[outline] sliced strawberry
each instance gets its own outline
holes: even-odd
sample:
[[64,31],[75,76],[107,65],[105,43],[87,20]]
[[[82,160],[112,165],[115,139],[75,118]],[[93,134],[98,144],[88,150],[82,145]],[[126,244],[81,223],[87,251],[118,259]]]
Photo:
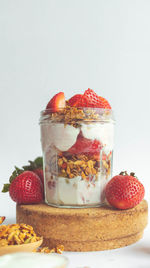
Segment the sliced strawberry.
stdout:
[[93,140],[87,139],[80,135],[79,135],[76,142],[68,151],[69,153],[74,154],[78,154],[82,152],[83,153],[91,154],[95,154],[99,153],[102,147],[101,148],[101,143],[97,140]]
[[50,109],[53,111],[51,112],[56,112],[65,107],[65,97],[63,92],[60,92],[55,95],[54,96],[49,102],[46,107],[46,109]]
[[73,106],[78,107],[78,105],[81,99],[82,95],[83,94],[77,94],[75,95],[71,98],[70,98],[68,102],[71,107],[75,107]]
[[99,97],[92,89],[88,88],[88,90],[86,90],[83,96],[84,96],[84,103],[86,106],[84,107],[98,107],[100,106],[100,102]]
[[100,105],[99,103],[100,106],[98,107],[106,109],[111,109],[111,107],[109,103],[105,98],[101,97],[99,97]]
[[88,105],[88,101],[84,95],[82,95],[78,103],[78,107],[91,107],[89,106]]

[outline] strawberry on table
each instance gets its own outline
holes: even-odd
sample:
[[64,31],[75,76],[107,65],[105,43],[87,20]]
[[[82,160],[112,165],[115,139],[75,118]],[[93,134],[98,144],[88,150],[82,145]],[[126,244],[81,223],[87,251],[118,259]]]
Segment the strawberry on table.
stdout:
[[19,204],[27,204],[38,203],[42,202],[43,198],[43,189],[42,184],[40,179],[36,174],[31,171],[24,171],[24,172],[17,176],[11,183],[9,188],[9,192],[11,199]]
[[144,197],[145,191],[144,187],[140,181],[133,175],[135,174],[131,172],[129,176],[126,172],[121,172],[120,174],[114,177],[110,180],[106,186],[105,193],[108,203],[116,208],[121,209],[128,209],[133,207],[137,205],[141,202]]
[[10,183],[4,184],[2,192],[8,192],[9,190],[9,193],[12,199],[16,202],[20,204],[25,204],[38,203],[42,201],[43,200],[44,192],[44,188],[43,167],[43,161],[42,157],[38,157],[33,161],[29,161],[30,164],[22,167],[21,169],[17,167],[15,167],[15,169],[10,177],[9,182]]
[[26,171],[32,171],[37,174],[40,178],[43,185],[44,187],[44,182],[43,167],[43,161],[42,157],[38,157],[33,161],[29,160],[28,163],[29,161],[29,165],[23,166],[23,169]]
[[44,178],[43,169],[39,168],[37,168],[33,170],[34,173],[38,175],[41,181],[43,186],[44,186]]
[[63,92],[60,92],[55,95],[53,97],[48,103],[46,107],[46,109],[51,109],[53,113],[54,112],[58,112],[60,110],[58,109],[63,109],[65,106],[65,97]]

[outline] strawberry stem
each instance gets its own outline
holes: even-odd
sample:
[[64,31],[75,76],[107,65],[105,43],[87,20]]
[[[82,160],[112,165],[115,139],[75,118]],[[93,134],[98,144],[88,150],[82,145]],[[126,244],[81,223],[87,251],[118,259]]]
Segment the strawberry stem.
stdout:
[[29,165],[25,166],[24,165],[21,169],[15,166],[15,169],[9,179],[9,183],[5,184],[4,185],[2,191],[4,193],[9,191],[9,188],[12,181],[19,175],[25,171],[32,171],[38,168],[44,169],[43,168],[43,158],[41,157],[37,157],[34,161],[30,161],[29,159],[28,163],[29,161]]
[[122,173],[121,171],[119,175],[127,176],[131,176],[137,178],[137,175],[136,177],[134,172],[130,172],[130,174],[127,173],[127,171],[122,171]]

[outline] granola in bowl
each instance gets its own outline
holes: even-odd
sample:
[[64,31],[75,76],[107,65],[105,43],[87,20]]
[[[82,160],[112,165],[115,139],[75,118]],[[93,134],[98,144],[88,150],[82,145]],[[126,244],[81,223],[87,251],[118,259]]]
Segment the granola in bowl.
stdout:
[[45,200],[47,204],[55,206],[72,207],[89,207],[100,206],[104,201],[104,188],[111,176],[112,167],[113,145],[113,137],[114,123],[113,114],[110,105],[105,98],[100,97],[92,90],[88,88],[83,95],[77,94],[67,101],[65,101],[64,92],[57,93],[47,104],[46,110],[41,113],[40,123],[41,131],[41,139],[44,163],[45,187]]
[[0,248],[2,247],[16,245],[20,245],[24,244],[33,243],[38,241],[41,240],[41,237],[38,237],[34,231],[32,226],[25,224],[11,224],[7,225],[1,225],[0,228]]

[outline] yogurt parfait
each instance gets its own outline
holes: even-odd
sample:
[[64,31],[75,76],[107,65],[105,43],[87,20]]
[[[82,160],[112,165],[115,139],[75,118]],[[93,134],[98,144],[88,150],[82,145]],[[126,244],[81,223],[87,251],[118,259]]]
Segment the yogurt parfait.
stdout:
[[48,205],[59,207],[97,207],[104,203],[105,198],[104,193],[105,186],[111,177],[112,170],[113,150],[114,122],[112,110],[110,105],[106,99],[97,95],[92,89],[88,89],[82,95],[80,94],[74,95],[71,99],[65,100],[64,92],[60,92],[51,99],[47,105],[45,110],[41,112],[40,124],[41,132],[41,138],[44,166],[44,176],[45,200]]

